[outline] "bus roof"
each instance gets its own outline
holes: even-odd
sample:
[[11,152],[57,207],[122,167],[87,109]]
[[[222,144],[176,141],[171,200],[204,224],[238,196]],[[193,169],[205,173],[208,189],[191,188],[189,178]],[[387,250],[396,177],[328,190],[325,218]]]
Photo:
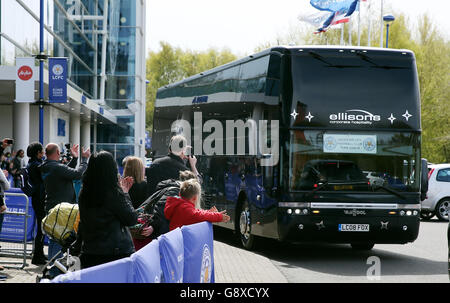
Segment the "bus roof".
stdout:
[[365,51],[385,53],[396,53],[403,54],[407,53],[414,56],[414,54],[411,50],[403,49],[389,49],[377,47],[355,46],[326,45],[325,45],[302,45],[298,46],[278,46],[267,49],[262,51],[228,63],[200,73],[181,80],[167,85],[158,89],[158,92],[187,83],[199,78],[233,67],[238,65],[244,63],[251,61],[269,54],[272,52],[278,52],[282,54],[288,54],[294,51],[309,50],[336,50],[341,51],[345,50],[356,51]]

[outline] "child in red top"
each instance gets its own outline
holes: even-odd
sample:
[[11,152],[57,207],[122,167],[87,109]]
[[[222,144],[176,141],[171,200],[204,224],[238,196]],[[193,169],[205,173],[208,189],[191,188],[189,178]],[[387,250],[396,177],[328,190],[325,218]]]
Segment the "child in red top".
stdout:
[[164,211],[165,217],[170,221],[169,228],[170,231],[176,228],[184,225],[188,225],[205,221],[214,222],[228,222],[230,218],[225,211],[217,212],[214,208],[208,211],[196,208],[201,191],[200,185],[197,180],[191,179],[181,183],[180,190],[180,197],[168,197],[167,200]]

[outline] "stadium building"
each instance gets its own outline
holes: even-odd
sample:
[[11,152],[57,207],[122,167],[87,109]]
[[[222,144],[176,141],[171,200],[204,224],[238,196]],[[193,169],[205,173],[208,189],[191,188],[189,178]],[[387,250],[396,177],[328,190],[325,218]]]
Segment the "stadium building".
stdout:
[[[119,164],[126,155],[132,154],[145,158],[145,5],[145,0],[44,0],[44,50],[48,57],[67,57],[67,103],[49,104],[44,107],[44,124],[43,143],[53,142],[60,144],[62,149],[68,143],[91,147],[94,151],[107,150],[114,154]],[[39,43],[40,1],[10,0],[0,0],[0,138],[9,137],[15,139],[14,150],[25,149],[29,142],[39,141],[39,107],[32,102],[39,100],[39,61],[35,59],[35,65],[32,69],[35,82],[35,99],[28,103],[15,102],[16,57],[31,57],[39,54]],[[46,60],[44,72],[44,99],[48,101],[48,64]]]

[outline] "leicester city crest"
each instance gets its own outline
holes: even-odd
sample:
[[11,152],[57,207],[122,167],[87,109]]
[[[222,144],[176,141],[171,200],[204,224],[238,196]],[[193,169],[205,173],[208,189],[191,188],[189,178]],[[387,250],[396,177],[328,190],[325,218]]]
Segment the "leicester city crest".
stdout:
[[332,136],[326,136],[324,139],[324,149],[330,151],[334,150],[337,146],[337,144],[336,139]]
[[205,244],[203,248],[202,258],[200,278],[200,283],[211,283],[212,266],[211,254],[209,248],[207,244]]
[[363,142],[363,147],[365,151],[371,152],[375,150],[376,148],[376,141],[371,137],[367,137]]

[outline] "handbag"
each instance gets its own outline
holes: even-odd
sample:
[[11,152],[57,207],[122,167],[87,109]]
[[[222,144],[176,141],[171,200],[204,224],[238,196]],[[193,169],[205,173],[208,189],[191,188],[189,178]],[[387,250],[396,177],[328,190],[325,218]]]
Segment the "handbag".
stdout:
[[131,234],[134,239],[143,240],[143,239],[147,239],[148,237],[141,235],[143,229],[148,227],[152,225],[153,219],[153,214],[149,214],[142,212],[140,213],[139,213],[137,221],[139,222],[139,223],[129,228]]

